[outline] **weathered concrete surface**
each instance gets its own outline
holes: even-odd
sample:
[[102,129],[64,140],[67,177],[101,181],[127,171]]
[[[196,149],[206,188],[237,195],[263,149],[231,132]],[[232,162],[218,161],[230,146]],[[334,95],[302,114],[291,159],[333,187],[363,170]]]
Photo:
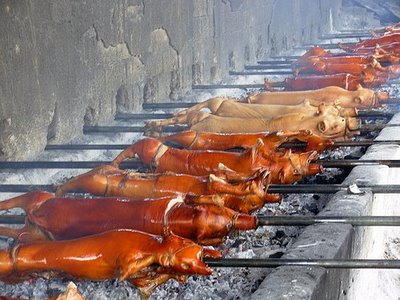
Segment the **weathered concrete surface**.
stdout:
[[191,88],[192,83],[205,83],[221,81],[230,69],[240,69],[248,62],[254,62],[304,42],[308,43],[332,28],[330,20],[339,14],[341,0],[296,1],[288,0],[173,0],[169,1],[143,0],[92,1],[40,0],[4,1],[0,3],[0,125],[0,160],[21,159],[33,156],[43,150],[47,143],[62,143],[81,133],[84,124],[95,124],[111,119],[117,111],[139,111],[143,102],[164,101],[168,98],[176,100]]
[[[379,270],[351,270],[348,285],[348,294],[341,299],[347,300],[376,299],[399,299],[400,295],[400,274],[399,270],[377,269]],[[400,227],[385,226],[383,227],[372,227],[364,228],[364,233],[362,242],[362,246],[355,247],[358,251],[354,252],[353,257],[363,259],[367,258],[374,259],[400,259],[399,245]],[[399,216],[400,210],[399,194],[376,194],[372,203],[371,215],[388,216]],[[375,145],[369,148],[363,159],[400,159],[400,146],[396,144],[391,145]],[[400,127],[386,127],[379,135],[377,140],[398,140]],[[400,181],[400,168],[389,168],[386,184],[394,184],[398,185]],[[398,124],[400,114],[396,114],[389,123],[394,124]]]
[[[341,270],[327,270],[317,267],[307,268],[279,267],[272,272],[262,283],[257,291],[252,295],[252,299],[338,299],[343,291],[347,288],[348,280],[348,272]],[[282,258],[327,259],[332,259],[349,258],[352,254],[352,243],[359,244],[358,239],[354,239],[355,233],[355,229],[350,225],[330,224],[332,225],[318,225],[308,226],[293,245]],[[342,215],[351,216],[356,216],[365,215],[369,213],[373,196],[370,192],[363,195],[348,194],[345,192],[337,192],[328,203],[326,207],[319,215],[333,215],[338,216]],[[354,176],[350,174],[348,184],[355,180],[359,173],[368,172],[372,172],[372,167],[368,166],[359,171],[354,171],[362,167],[355,168],[352,173],[355,172]],[[386,176],[379,175],[375,176],[371,175],[365,184],[377,184],[382,183]],[[387,175],[387,171],[382,173]]]
[[350,3],[354,2],[354,4],[365,8],[369,11],[374,13],[381,21],[387,24],[392,24],[400,21],[400,6],[398,0],[347,0],[344,2],[350,2]]

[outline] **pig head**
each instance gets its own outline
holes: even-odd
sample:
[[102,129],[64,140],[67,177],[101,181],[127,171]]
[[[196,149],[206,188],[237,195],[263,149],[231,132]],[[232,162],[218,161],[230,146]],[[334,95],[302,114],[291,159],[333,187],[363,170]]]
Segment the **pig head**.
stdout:
[[343,107],[365,108],[376,107],[380,106],[389,99],[389,94],[384,91],[375,91],[371,89],[365,88],[360,84],[358,84],[356,90],[352,91],[346,91],[347,97],[340,95],[339,96],[336,102],[339,105]]
[[299,181],[306,176],[311,176],[322,172],[323,170],[321,165],[317,163],[313,163],[319,156],[316,151],[312,151],[300,153],[294,153],[290,150],[287,150],[282,153],[264,153],[262,154],[266,159],[270,161],[269,165],[271,170],[271,182],[273,183],[290,184]]
[[351,117],[341,117],[337,112],[333,110],[328,106],[321,104],[319,107],[319,111],[313,116],[303,120],[303,124],[298,124],[298,126],[303,127],[310,130],[315,134],[322,137],[327,138],[350,138],[359,133],[357,130],[359,129],[359,120],[355,118]]

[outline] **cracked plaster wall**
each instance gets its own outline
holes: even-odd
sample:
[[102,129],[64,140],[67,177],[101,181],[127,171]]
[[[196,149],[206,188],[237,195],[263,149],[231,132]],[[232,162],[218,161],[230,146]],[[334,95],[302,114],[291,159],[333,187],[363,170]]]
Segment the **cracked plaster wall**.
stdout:
[[181,99],[194,83],[220,82],[228,73],[229,69],[241,70],[246,63],[253,63],[303,42],[309,42],[328,30],[329,13],[335,15],[340,7],[341,0],[201,0],[175,0],[167,1],[151,0],[79,1],[57,0],[25,0],[17,1],[5,0],[0,3],[0,136],[0,160],[29,158],[42,151],[47,143],[63,143],[82,133],[83,125],[93,125],[112,119],[117,111],[138,111],[144,101],[151,102]]

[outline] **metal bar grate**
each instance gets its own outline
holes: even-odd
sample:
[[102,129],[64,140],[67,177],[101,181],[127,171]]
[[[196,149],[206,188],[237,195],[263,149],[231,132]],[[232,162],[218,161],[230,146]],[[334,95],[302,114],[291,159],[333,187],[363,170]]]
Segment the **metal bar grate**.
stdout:
[[303,267],[320,267],[332,269],[347,269],[351,268],[358,269],[400,269],[400,260],[354,259],[281,259],[277,258],[259,259],[254,258],[250,259],[242,258],[227,258],[215,259],[205,258],[204,261],[209,267],[236,267],[259,268],[274,268],[282,266]]
[[[351,192],[351,186],[339,184],[297,184],[293,185],[281,184],[271,184],[268,188],[268,193],[289,194],[330,194],[342,191],[347,191]],[[43,191],[54,192],[56,188],[56,185],[28,184],[0,184],[0,192],[7,193],[24,193],[34,191]],[[357,189],[362,193],[369,191],[376,194],[381,193],[387,194],[400,193],[400,185],[373,185],[369,186],[361,185],[357,185]]]

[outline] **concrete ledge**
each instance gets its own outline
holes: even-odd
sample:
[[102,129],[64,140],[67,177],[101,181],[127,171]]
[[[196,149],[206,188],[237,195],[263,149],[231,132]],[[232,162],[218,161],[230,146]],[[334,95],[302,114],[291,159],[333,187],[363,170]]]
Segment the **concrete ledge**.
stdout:
[[[325,293],[336,286],[334,278],[338,278],[338,276],[332,276],[336,272],[327,272],[322,268],[314,268],[279,267],[272,272],[262,283],[257,291],[252,295],[251,299],[323,299]],[[354,233],[350,225],[318,225],[316,226],[309,226],[301,235],[297,241],[293,246],[282,258],[308,258],[312,259],[325,258],[337,258],[348,257],[348,246]]]
[[[400,125],[400,113],[397,113],[397,115],[396,113],[388,123],[389,124],[391,124]],[[389,126],[388,128],[390,128]]]
[[[257,291],[252,295],[251,299],[341,299],[346,298],[347,291],[351,285],[352,271],[344,269],[328,270],[323,268],[279,267],[267,275]],[[364,227],[353,227],[349,225],[333,225],[320,225],[308,226],[282,258],[300,258],[313,259],[322,258],[326,259],[360,257],[362,246],[368,238],[370,228]],[[354,216],[371,215],[375,197],[370,191],[363,194],[352,194],[345,192],[338,192],[333,196],[324,209],[319,215]],[[390,182],[390,168],[386,166],[356,166],[343,183],[348,184],[364,184],[368,185],[381,184],[386,184]],[[375,145],[370,147],[361,159],[394,159],[400,156],[400,147],[396,145]],[[385,129],[377,139],[392,139],[396,137],[393,130],[398,132],[399,128],[394,127]]]

